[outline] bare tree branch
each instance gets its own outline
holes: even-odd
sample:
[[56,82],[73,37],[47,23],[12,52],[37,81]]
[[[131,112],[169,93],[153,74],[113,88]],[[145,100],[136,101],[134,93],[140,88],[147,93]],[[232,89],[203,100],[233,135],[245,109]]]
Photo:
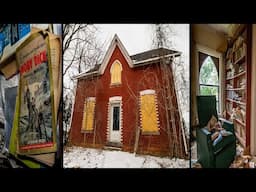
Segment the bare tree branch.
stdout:
[[75,82],[71,77],[79,73],[84,72],[92,68],[101,61],[102,53],[102,44],[97,41],[96,37],[96,33],[98,29],[93,25],[89,24],[63,24],[63,66],[64,84],[63,82],[64,96],[65,94],[64,101],[65,107],[63,116],[68,119],[64,119],[65,124],[64,128],[67,130],[70,122],[70,115],[72,108],[71,106],[73,105],[75,92],[74,88],[75,86]]

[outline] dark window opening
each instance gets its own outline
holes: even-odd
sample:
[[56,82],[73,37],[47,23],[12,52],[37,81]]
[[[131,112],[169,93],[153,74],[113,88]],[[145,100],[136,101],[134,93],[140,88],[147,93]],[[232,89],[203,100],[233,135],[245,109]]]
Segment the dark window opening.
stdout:
[[114,108],[113,106],[113,130],[114,130],[118,131],[120,127],[120,122],[119,124],[120,118],[119,119],[120,115],[120,107],[115,106]]

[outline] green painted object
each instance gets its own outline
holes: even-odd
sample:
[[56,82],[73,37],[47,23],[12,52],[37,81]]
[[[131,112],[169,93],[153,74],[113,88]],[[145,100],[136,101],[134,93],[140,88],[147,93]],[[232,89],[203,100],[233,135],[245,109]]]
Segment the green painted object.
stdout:
[[223,128],[233,133],[233,135],[226,136],[218,143],[214,147],[211,138],[211,134],[206,127],[206,126],[212,115],[218,118],[217,114],[216,105],[216,96],[197,96],[197,106],[199,122],[199,127],[196,132],[197,150],[198,161],[202,166],[204,168],[228,168],[234,160],[236,152],[236,138],[234,132],[234,126],[232,122],[225,120],[223,122]]

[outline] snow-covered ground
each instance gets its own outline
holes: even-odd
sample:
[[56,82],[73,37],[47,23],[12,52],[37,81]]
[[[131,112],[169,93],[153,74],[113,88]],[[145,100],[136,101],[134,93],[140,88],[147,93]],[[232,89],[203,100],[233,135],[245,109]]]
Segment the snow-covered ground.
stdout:
[[136,154],[126,152],[95,149],[84,148],[80,147],[70,147],[65,149],[64,154],[64,168],[189,168],[189,161],[182,159],[174,159],[164,158],[146,155],[134,155]]

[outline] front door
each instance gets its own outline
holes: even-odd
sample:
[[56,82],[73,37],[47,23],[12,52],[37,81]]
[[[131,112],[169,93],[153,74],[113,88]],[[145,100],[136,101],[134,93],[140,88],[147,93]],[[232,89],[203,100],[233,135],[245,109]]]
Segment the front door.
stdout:
[[110,142],[117,143],[121,143],[121,137],[120,120],[120,104],[114,104],[112,105],[111,105],[110,128]]

